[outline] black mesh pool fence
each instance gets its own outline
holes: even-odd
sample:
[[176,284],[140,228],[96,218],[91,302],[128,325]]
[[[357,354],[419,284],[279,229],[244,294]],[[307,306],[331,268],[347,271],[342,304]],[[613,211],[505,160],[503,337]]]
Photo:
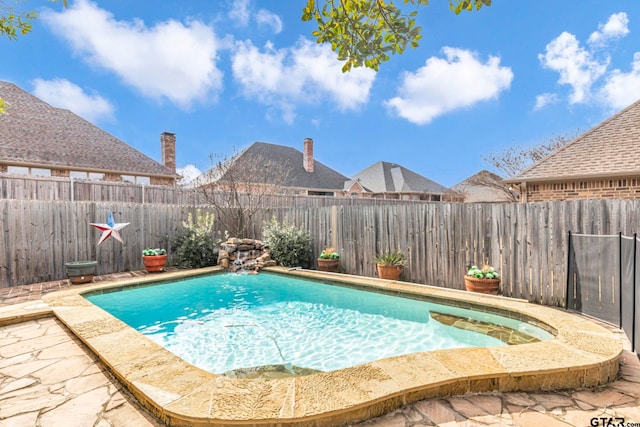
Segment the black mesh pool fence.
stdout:
[[640,271],[639,240],[637,236],[609,235],[597,235],[575,234],[569,232],[568,241],[566,308],[573,311],[579,312],[615,325],[623,329],[631,342],[634,352],[640,347],[640,324],[636,315],[640,301],[640,291],[638,291],[638,275]]

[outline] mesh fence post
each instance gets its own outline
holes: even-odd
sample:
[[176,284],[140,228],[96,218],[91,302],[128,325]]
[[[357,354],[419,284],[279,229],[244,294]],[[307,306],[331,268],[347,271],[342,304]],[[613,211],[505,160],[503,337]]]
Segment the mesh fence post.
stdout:
[[622,284],[623,280],[622,271],[622,233],[620,230],[619,235],[619,272],[618,270],[619,276],[619,291],[618,289],[619,295],[619,328],[622,329],[623,327],[622,310],[623,312],[623,301],[622,292],[623,288]]
[[633,253],[633,270],[632,278],[633,276],[632,299],[633,302],[632,307],[632,318],[631,345],[632,350],[637,353],[636,348],[636,328],[638,321],[636,314],[636,309],[637,301],[636,297],[637,291],[637,281],[636,283],[637,275],[637,233],[634,233],[633,238],[634,238]]
[[570,262],[571,258],[571,248],[572,250],[571,241],[571,231],[568,231],[567,255],[567,267],[566,269],[567,273],[566,282],[565,305],[565,309],[568,309],[569,294],[570,286],[571,264]]

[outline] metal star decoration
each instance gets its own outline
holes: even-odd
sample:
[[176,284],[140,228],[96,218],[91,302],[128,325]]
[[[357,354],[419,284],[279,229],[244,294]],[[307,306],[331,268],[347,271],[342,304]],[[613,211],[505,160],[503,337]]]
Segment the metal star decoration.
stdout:
[[102,234],[98,243],[99,245],[110,237],[114,238],[122,243],[123,241],[119,231],[131,223],[115,223],[112,212],[109,212],[107,222],[106,224],[90,223],[90,225],[102,231]]

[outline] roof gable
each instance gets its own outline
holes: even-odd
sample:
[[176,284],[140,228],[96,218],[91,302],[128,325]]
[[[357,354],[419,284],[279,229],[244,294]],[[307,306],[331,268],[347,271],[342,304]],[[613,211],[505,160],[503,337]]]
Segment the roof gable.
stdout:
[[375,193],[394,192],[443,194],[447,192],[447,188],[402,166],[392,163],[380,161],[361,171],[352,177],[353,180],[360,180],[363,186]]
[[503,180],[499,175],[486,170],[482,170],[453,186],[451,190],[464,196],[464,201],[468,203],[481,202],[511,202],[515,199],[509,196],[510,190],[504,185]]
[[58,168],[117,172],[128,175],[146,175],[176,177],[176,173],[101,129],[68,110],[53,107],[13,84],[0,81],[0,95],[8,104],[7,113],[0,115],[0,160],[22,164],[30,164]]
[[614,115],[526,169],[518,175],[505,181],[507,182],[538,181],[547,181],[561,179],[580,179],[594,177],[640,175],[640,100]]
[[[292,147],[262,142],[255,142],[250,146],[238,153],[229,161],[234,163],[234,167],[245,167],[250,170],[256,167],[255,158],[266,162],[276,170],[284,170],[288,172],[284,178],[274,179],[278,184],[286,187],[322,190],[343,190],[347,177],[314,159],[314,167],[313,172],[307,172],[303,165],[303,153]],[[210,176],[216,172],[215,168],[205,172],[204,176]],[[213,178],[209,181],[225,180],[225,176]]]

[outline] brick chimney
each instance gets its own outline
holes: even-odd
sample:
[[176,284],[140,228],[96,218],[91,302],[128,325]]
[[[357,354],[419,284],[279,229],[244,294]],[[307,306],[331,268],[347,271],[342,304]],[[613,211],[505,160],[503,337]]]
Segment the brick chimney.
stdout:
[[160,138],[161,142],[162,160],[163,164],[172,171],[175,172],[176,170],[176,138],[175,133],[163,132]]
[[310,138],[305,138],[304,143],[303,161],[303,165],[304,169],[308,172],[314,172],[313,145],[313,140]]

